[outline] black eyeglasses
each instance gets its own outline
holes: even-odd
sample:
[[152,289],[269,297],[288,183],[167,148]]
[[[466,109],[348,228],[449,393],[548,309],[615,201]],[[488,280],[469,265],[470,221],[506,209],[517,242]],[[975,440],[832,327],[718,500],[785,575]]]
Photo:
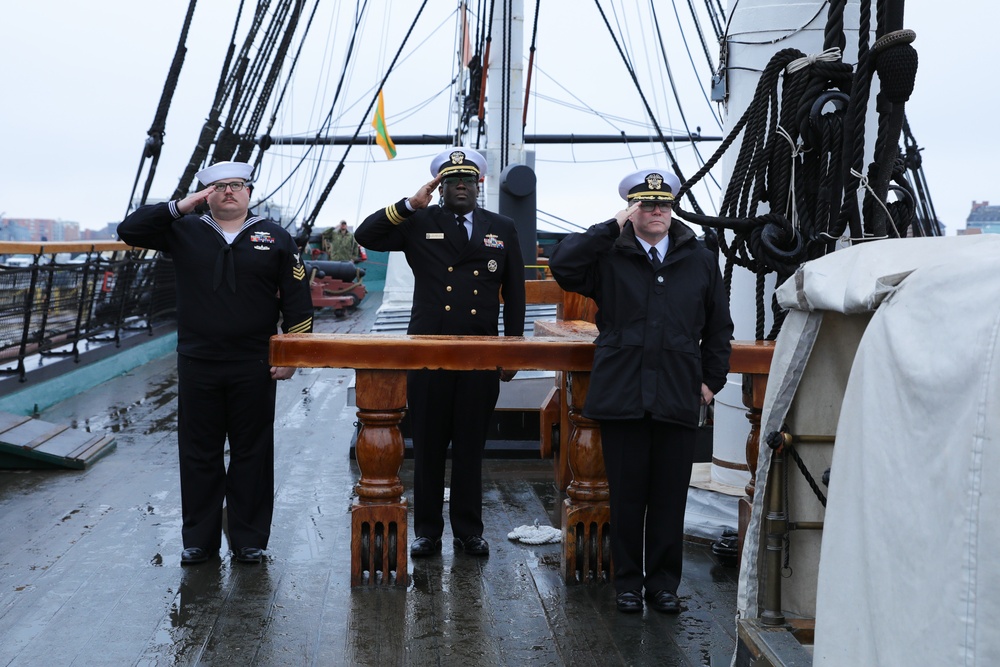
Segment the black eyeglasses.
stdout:
[[641,211],[650,212],[659,207],[661,211],[669,211],[672,207],[672,201],[639,201]]
[[246,184],[245,182],[241,181],[236,182],[222,183],[216,183],[212,186],[215,192],[223,193],[227,187],[231,189],[232,192],[238,192],[242,190]]
[[444,178],[442,182],[445,184],[453,185],[459,183],[469,186],[478,184],[479,179],[475,176],[449,176]]

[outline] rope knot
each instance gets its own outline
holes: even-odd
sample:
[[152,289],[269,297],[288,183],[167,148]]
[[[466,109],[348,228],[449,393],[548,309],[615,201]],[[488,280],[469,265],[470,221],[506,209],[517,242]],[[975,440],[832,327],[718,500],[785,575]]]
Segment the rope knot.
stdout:
[[835,62],[841,60],[842,54],[841,49],[837,47],[831,47],[818,54],[813,54],[802,57],[792,61],[786,66],[785,70],[788,75],[820,62]]

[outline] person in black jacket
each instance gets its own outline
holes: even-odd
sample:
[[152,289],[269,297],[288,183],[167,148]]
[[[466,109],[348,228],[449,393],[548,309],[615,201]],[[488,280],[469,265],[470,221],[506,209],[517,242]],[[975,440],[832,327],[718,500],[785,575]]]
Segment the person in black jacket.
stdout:
[[[275,381],[291,378],[294,369],[269,366],[269,338],[277,333],[279,320],[285,333],[310,333],[313,309],[305,269],[292,236],[282,226],[249,213],[251,165],[245,163],[219,162],[197,173],[197,179],[206,186],[182,199],[139,208],[118,225],[118,235],[128,244],[169,253],[176,274],[178,377],[178,442],[182,504],[183,566],[204,562],[220,551],[225,501],[230,547],[238,562],[259,563],[268,544],[273,510]],[[211,212],[200,216],[194,209],[205,203]],[[230,458],[227,471],[224,448],[228,437]]]
[[593,298],[599,308],[595,319],[599,331],[584,415],[599,422],[610,495],[612,562],[617,608],[625,613],[643,611],[642,588],[653,609],[673,614],[680,610],[677,592],[682,570],[684,515],[700,411],[725,384],[729,366],[733,325],[716,255],[704,248],[687,225],[671,223],[672,201],[681,184],[675,175],[664,170],[646,168],[624,177],[618,191],[629,204],[612,219],[565,237],[552,252],[548,265],[561,288]]
[[[432,179],[414,194],[370,215],[357,228],[355,238],[363,247],[380,251],[402,251],[414,275],[414,291],[408,334],[497,336],[501,297],[502,293],[504,336],[523,336],[525,308],[524,264],[513,220],[477,207],[478,184],[486,169],[486,159],[473,149],[457,147],[442,152],[431,162]],[[410,413],[414,454],[414,539],[411,545],[412,557],[430,556],[441,551],[446,453],[451,442],[452,460],[450,519],[455,548],[469,555],[487,556],[490,545],[482,536],[482,461],[488,426],[499,395],[499,380],[511,380],[512,371],[419,371],[407,373],[407,401]],[[429,205],[436,189],[442,196],[442,205]]]

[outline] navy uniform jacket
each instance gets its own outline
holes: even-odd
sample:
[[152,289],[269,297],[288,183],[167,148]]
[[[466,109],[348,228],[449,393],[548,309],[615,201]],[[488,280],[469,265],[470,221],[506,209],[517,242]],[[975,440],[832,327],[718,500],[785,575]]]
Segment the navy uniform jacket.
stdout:
[[452,212],[436,205],[410,212],[404,199],[373,214],[364,220],[355,232],[355,238],[364,247],[379,251],[403,251],[414,276],[413,306],[407,333],[417,335],[497,335],[501,293],[504,305],[503,315],[504,333],[508,336],[523,336],[525,308],[524,265],[514,224],[511,219],[479,208],[474,209],[472,239],[466,242]]
[[593,419],[640,419],[648,412],[655,419],[694,427],[698,422],[702,382],[715,394],[724,387],[729,367],[733,326],[721,274],[714,254],[702,246],[689,228],[676,221],[669,227],[669,249],[660,267],[655,271],[646,253],[639,247],[631,222],[620,231],[615,219],[565,237],[552,252],[548,265],[561,288],[593,298],[598,306],[596,322],[599,331],[592,370],[591,389],[585,401],[584,416]]
[[276,333],[280,314],[282,330],[287,333],[307,333],[311,331],[313,310],[307,276],[294,240],[286,230],[274,222],[250,214],[235,240],[228,245],[211,215],[179,215],[174,202],[144,206],[131,214],[117,227],[120,238],[130,245],[168,252],[175,267],[177,295],[178,352],[195,358],[233,361],[268,360],[270,337]]

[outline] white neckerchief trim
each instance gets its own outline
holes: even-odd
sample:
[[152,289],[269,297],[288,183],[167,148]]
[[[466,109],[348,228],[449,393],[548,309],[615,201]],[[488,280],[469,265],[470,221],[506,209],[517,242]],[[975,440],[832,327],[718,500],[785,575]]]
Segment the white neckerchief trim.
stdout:
[[199,218],[214,229],[225,239],[228,244],[231,244],[243,231],[257,222],[264,219],[259,216],[251,216],[245,221],[237,232],[231,233],[224,231],[218,223],[214,220],[210,214],[205,214]]

